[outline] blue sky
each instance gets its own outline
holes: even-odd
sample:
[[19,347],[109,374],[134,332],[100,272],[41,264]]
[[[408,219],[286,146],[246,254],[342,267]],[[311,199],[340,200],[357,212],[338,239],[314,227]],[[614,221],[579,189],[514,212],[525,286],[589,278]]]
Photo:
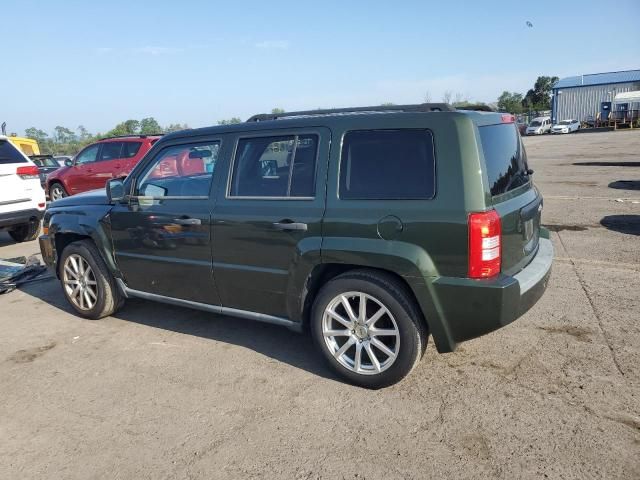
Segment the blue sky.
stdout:
[[181,122],[196,127],[214,124],[220,119],[234,116],[245,117],[277,107],[289,110],[378,104],[383,102],[420,103],[428,92],[432,101],[440,101],[445,91],[459,92],[473,100],[494,101],[503,90],[526,91],[539,75],[568,75],[640,68],[640,0],[618,1],[609,5],[601,1],[393,1],[225,1],[70,1],[1,0],[2,64],[0,71],[0,121],[7,121],[9,132],[21,132],[32,125],[50,132],[57,124],[73,128],[83,124],[90,132],[105,131],[124,119],[153,116],[162,124]]

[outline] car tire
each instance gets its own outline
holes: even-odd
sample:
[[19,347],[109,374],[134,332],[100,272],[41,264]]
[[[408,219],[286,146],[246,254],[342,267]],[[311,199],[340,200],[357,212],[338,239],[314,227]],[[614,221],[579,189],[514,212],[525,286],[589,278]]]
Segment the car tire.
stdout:
[[53,201],[69,196],[66,190],[62,184],[58,182],[53,182],[49,188],[49,197],[51,201]]
[[60,280],[65,296],[73,308],[80,316],[90,319],[99,319],[111,315],[124,305],[124,298],[94,243],[88,240],[81,240],[70,244],[63,250],[58,267]]
[[[336,277],[321,288],[314,301],[310,319],[310,327],[314,343],[334,371],[352,384],[371,389],[377,389],[397,383],[410,373],[424,354],[428,333],[423,317],[408,289],[391,275],[367,270],[357,270]],[[351,309],[350,315],[344,303],[345,298]],[[363,297],[365,307],[363,316],[361,308]],[[373,322],[367,326],[367,321]]]
[[9,234],[13,240],[20,243],[37,239],[40,229],[40,221],[32,221],[27,223],[18,225],[9,230]]

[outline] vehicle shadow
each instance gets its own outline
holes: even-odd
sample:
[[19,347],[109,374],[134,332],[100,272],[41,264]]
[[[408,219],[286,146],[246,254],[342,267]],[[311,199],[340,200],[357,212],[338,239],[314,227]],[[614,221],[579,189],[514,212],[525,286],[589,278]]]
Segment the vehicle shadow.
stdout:
[[[283,327],[232,317],[138,299],[129,299],[123,308],[111,317],[147,326],[232,344],[247,348],[273,359],[307,371],[315,375],[340,381],[325,364],[321,356],[315,349],[308,331],[301,334],[289,330]],[[31,283],[20,286],[20,290],[49,304],[54,307],[74,315],[76,314],[64,297],[57,279],[51,279],[43,281]]]
[[0,247],[6,246],[9,245],[13,245],[17,243],[12,239],[6,231],[0,231]]
[[640,162],[633,162],[607,161],[592,161],[588,162],[573,162],[572,165],[579,166],[610,166],[631,167],[640,167]]
[[640,235],[640,215],[612,215],[603,217],[600,223],[605,227],[610,230],[626,234],[635,235]]
[[608,184],[608,187],[613,189],[632,190],[640,190],[640,180],[618,180]]

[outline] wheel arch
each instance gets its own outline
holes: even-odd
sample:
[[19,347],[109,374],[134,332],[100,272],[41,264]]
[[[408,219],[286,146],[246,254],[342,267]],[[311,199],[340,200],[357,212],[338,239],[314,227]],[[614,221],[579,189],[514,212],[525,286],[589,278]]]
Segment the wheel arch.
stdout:
[[111,246],[110,235],[110,225],[103,212],[96,208],[86,208],[82,211],[74,211],[52,212],[49,224],[49,235],[53,238],[55,253],[56,264],[58,264],[63,251],[69,244],[81,240],[90,240],[95,245],[108,268],[114,277],[120,277]]

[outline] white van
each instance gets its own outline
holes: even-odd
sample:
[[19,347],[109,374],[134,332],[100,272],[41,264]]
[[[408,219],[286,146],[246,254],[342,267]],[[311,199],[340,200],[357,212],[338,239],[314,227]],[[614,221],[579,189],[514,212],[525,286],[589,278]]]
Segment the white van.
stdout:
[[545,116],[547,117],[537,117],[532,120],[526,130],[526,135],[539,135],[549,133],[551,129],[552,124],[551,117]]

